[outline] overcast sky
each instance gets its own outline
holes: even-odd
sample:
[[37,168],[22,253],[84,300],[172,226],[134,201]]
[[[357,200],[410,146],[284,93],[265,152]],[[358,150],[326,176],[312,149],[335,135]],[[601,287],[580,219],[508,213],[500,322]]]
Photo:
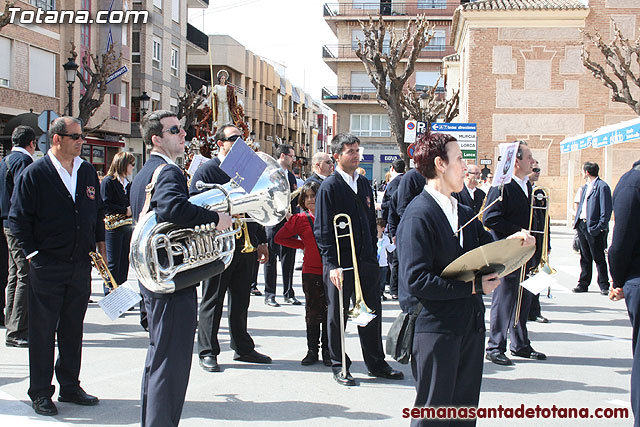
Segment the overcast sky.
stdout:
[[210,5],[203,15],[202,10],[193,10],[189,12],[189,23],[208,34],[225,34],[232,37],[256,54],[286,66],[284,75],[296,86],[300,87],[317,100],[321,100],[321,90],[323,86],[336,87],[336,76],[322,59],[322,46],[326,44],[337,44],[337,39],[323,18],[322,7],[325,1],[315,0],[232,0],[228,1],[210,0]]

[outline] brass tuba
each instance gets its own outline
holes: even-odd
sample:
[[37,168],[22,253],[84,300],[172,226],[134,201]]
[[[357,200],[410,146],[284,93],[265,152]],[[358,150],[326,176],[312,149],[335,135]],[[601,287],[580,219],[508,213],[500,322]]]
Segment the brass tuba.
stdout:
[[[168,222],[158,222],[155,213],[151,211],[141,218],[135,228],[131,240],[130,263],[133,267],[140,282],[149,291],[159,293],[171,293],[190,286],[202,279],[193,279],[200,276],[209,277],[221,272],[212,267],[222,263],[225,269],[231,262],[235,248],[235,235],[242,230],[242,222],[247,219],[235,219],[232,228],[222,231],[215,230],[215,224],[204,224],[191,228],[183,228]],[[233,181],[223,185],[196,183],[198,189],[210,189],[188,199],[192,204],[231,215],[246,214],[253,220],[265,226],[275,225],[284,218],[288,208],[290,194],[288,179],[274,159],[264,153],[257,153],[267,165],[251,192],[247,193]]]

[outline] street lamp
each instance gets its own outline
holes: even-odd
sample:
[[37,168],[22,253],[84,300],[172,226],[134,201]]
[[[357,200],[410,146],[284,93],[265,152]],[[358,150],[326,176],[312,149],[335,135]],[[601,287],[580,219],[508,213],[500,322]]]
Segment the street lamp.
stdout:
[[[149,108],[150,98],[146,91],[143,91],[139,98],[140,103],[139,106],[140,111],[141,115],[139,119],[140,123],[142,120],[142,116],[143,118]],[[142,149],[143,148],[142,152],[143,158],[143,164],[146,163],[146,146],[144,140]]]
[[72,57],[68,58],[68,62],[63,65],[65,72],[65,79],[68,85],[68,115],[72,117],[72,99],[73,95],[72,92],[76,77],[76,73],[79,66],[74,62]]

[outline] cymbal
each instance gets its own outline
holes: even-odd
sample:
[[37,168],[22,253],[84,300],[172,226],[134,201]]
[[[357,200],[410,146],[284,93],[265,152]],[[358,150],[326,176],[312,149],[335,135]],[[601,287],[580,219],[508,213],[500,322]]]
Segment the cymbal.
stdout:
[[529,246],[522,246],[522,240],[518,239],[504,239],[481,246],[464,254],[450,263],[439,276],[462,281],[472,281],[478,272],[485,274],[498,273],[498,277],[503,277],[519,268],[527,262],[533,255],[535,251],[535,245]]

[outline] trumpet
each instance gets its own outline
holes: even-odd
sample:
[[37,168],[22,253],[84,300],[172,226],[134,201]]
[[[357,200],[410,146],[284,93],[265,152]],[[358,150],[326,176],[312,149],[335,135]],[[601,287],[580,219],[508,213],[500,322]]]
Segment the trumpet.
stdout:
[[107,230],[113,230],[126,225],[132,225],[132,218],[128,217],[124,214],[108,214],[104,216],[105,228]]
[[239,229],[235,236],[237,240],[244,236],[244,246],[240,253],[252,253],[257,250],[252,244],[250,238],[248,230],[247,221],[242,221]]
[[92,260],[93,265],[99,273],[102,278],[105,285],[111,291],[115,290],[118,286],[109,269],[107,264],[104,259],[100,253],[92,250],[89,254]]

